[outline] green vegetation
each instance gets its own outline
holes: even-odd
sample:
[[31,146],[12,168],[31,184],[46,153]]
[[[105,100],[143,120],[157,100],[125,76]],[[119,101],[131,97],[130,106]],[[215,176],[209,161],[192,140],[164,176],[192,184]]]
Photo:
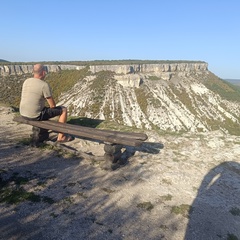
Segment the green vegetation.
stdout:
[[[93,115],[97,116],[98,115],[100,106],[102,106],[105,98],[106,92],[108,90],[109,86],[114,87],[116,82],[117,81],[113,79],[114,75],[114,72],[108,71],[101,71],[97,73],[96,72],[96,77],[92,80],[88,87],[88,89],[91,94],[91,98],[90,98],[88,103],[86,103],[85,107],[84,107],[80,109],[80,115],[85,115],[85,112],[89,112]],[[120,116],[121,118],[120,110],[121,109],[115,109],[115,120],[119,119]],[[111,112],[110,108],[107,104],[106,106],[105,104],[104,109],[109,115],[106,115],[107,120]]]
[[53,93],[53,97],[58,101],[60,96],[63,92],[67,92],[70,89],[79,81],[83,81],[83,80],[86,76],[90,75],[88,68],[83,68],[85,69],[77,70],[65,70],[58,72],[53,73],[49,73],[46,78],[46,80],[50,85],[52,89]]
[[137,207],[145,210],[150,211],[154,208],[153,204],[150,202],[141,202],[143,203],[139,203],[138,202]]
[[[229,134],[234,135],[240,136],[240,132],[239,123],[235,122],[234,123],[231,119],[227,119],[223,122],[219,123],[218,127],[221,126],[226,129],[228,130]],[[240,117],[238,119],[240,122]]]
[[0,190],[0,201],[1,203],[5,202],[9,204],[17,204],[19,203],[27,200],[33,202],[40,202],[41,200],[40,196],[33,194],[35,193],[25,191],[23,188],[13,189],[9,188],[5,188],[5,189]]
[[191,213],[193,209],[190,205],[184,204],[179,205],[181,206],[173,206],[171,210],[171,212],[178,215],[179,214],[185,217],[189,218],[189,216]]
[[190,98],[189,94],[186,90],[185,88],[180,88],[172,84],[171,86],[170,84],[171,89],[181,103],[186,106],[186,107],[192,114],[197,115],[197,113],[193,106],[195,105],[192,103],[192,99]]
[[207,80],[203,81],[203,83],[207,88],[216,93],[217,93],[223,98],[230,101],[235,101],[240,102],[240,87],[234,85],[230,83],[219,78],[212,73],[209,73],[209,78],[208,76]]
[[3,62],[4,63],[8,63],[8,61],[1,59],[0,60],[1,64]]
[[92,93],[92,97],[91,101],[94,102],[90,105],[88,105],[88,111],[92,112],[95,115],[97,115],[99,111],[99,106],[101,106],[104,100],[105,94],[109,86],[109,83],[114,81],[113,79],[114,73],[110,71],[101,71],[96,74],[96,78],[94,79],[89,87],[89,88]]
[[169,180],[164,178],[163,180],[162,178],[162,182],[167,185],[172,185],[172,182]]
[[18,143],[22,145],[24,145],[29,146],[31,143],[31,139],[29,138],[22,138],[20,139],[19,139]]
[[148,79],[154,81],[160,80],[160,78],[156,76],[149,76]]
[[236,207],[235,207],[231,209],[230,212],[232,215],[236,216],[240,216],[240,208]]
[[171,201],[173,196],[170,194],[166,194],[168,195],[164,195],[160,197],[162,201]]
[[50,204],[54,203],[54,200],[48,197],[36,195],[34,192],[29,192],[24,189],[23,186],[24,185],[31,181],[31,179],[30,178],[18,176],[18,173],[13,173],[13,174],[9,179],[5,180],[4,181],[1,177],[0,180],[0,202],[2,203],[13,204],[17,204],[21,202],[27,201],[36,202],[45,202]]
[[137,101],[143,113],[147,114],[148,101],[150,93],[146,93],[148,92],[142,87],[138,88],[135,88],[135,92],[137,99]]
[[[88,68],[83,68],[85,69],[77,70],[65,70],[58,72],[49,73],[46,78],[46,80],[50,85],[53,91],[53,95],[57,102],[63,92],[65,92],[72,88],[77,82],[83,80],[86,76],[90,75]],[[16,76],[10,76],[2,77],[1,81],[0,98],[0,103],[6,104],[15,108],[18,109],[20,101],[21,95],[22,84],[26,78],[32,77],[32,75],[30,74],[24,74],[26,75]]]
[[226,81],[229,83],[230,83],[237,87],[237,89],[239,89],[240,91],[240,79],[223,79]]
[[22,84],[27,77],[31,77],[31,74],[25,74],[27,75],[15,76],[11,76],[2,77],[2,79],[0,75],[0,86],[1,84],[0,93],[0,103],[2,103],[11,106],[15,108],[18,108],[19,106],[21,95]]
[[110,194],[115,192],[116,191],[109,188],[102,188],[103,191],[109,194]]
[[239,240],[239,239],[236,235],[232,234],[229,233],[227,237],[227,240]]
[[[214,92],[218,94],[223,98],[230,101],[236,101],[240,102],[240,91],[234,86],[218,78],[210,72],[210,78],[203,82],[206,86],[208,88]],[[208,101],[207,97],[206,99],[196,94],[192,94],[191,99],[190,96],[186,89],[176,85],[170,84],[171,91],[177,96],[177,101],[180,101],[193,115],[198,116],[199,114],[196,107],[199,104],[204,104]],[[223,121],[219,118],[214,119],[206,117],[202,116],[202,120],[205,121],[206,125],[209,126],[209,130],[218,130],[220,126],[228,131],[231,135],[240,135],[239,123],[234,121],[223,114],[222,116],[225,120]],[[220,106],[228,111],[227,107],[224,103]],[[234,117],[240,121],[239,115]],[[170,90],[168,94],[170,97]],[[201,131],[201,129],[198,130]]]
[[96,78],[93,80],[91,86],[90,84],[90,89],[95,92],[99,93],[99,95],[101,95],[105,93],[105,91],[108,87],[109,81],[113,80],[114,75],[115,73],[111,71],[101,71],[96,73]]
[[[203,61],[199,61],[179,60],[143,60],[131,59],[128,59],[124,60],[104,60],[84,61],[50,61],[39,62],[45,65],[62,65],[60,64],[67,65],[76,65],[81,66],[100,65],[116,65],[135,64],[161,64],[180,63],[206,63]],[[0,65],[29,65],[36,64],[36,62],[0,62]]]

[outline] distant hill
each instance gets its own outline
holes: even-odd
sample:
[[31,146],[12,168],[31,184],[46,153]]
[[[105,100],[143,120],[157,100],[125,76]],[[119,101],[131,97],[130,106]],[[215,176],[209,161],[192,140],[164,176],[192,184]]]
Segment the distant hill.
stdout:
[[240,79],[224,79],[224,80],[229,82],[234,85],[240,86]]
[[0,62],[8,62],[8,61],[1,59],[0,58]]

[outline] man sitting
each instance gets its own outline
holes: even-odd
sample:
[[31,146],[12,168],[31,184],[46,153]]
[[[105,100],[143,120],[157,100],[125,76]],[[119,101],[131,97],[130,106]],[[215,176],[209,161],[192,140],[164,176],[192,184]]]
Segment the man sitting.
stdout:
[[[33,68],[33,77],[25,80],[23,84],[22,89],[20,105],[20,114],[26,119],[39,121],[43,120],[47,120],[54,117],[59,116],[59,122],[64,123],[67,121],[67,108],[63,106],[56,106],[55,102],[53,98],[51,89],[48,83],[44,80],[47,73],[46,68],[41,64],[35,64]],[[64,133],[59,133],[57,139],[60,142],[64,142],[73,140],[73,137],[62,134]],[[45,107],[45,99],[49,106],[50,107]]]

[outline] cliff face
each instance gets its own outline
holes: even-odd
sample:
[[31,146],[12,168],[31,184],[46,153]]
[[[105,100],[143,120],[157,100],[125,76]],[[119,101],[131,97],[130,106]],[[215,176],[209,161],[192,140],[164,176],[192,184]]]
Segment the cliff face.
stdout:
[[[207,88],[206,83],[221,84],[227,89],[227,85],[220,81],[215,75],[208,71],[207,64],[202,63],[198,64],[182,64],[149,64],[122,66],[96,66],[90,67],[90,70],[95,73],[102,70],[110,70],[115,72],[114,77],[108,79],[104,90],[92,90],[92,86],[96,80],[93,75],[84,82],[79,82],[71,89],[60,98],[60,104],[66,105],[71,111],[71,115],[80,116],[84,116],[89,118],[110,119],[116,122],[124,124],[128,126],[151,129],[156,128],[169,131],[190,131],[194,132],[209,131],[220,129],[227,132],[233,132],[238,125],[240,120],[240,103],[228,101],[215,92]],[[95,108],[98,104],[98,109]],[[92,96],[98,96],[97,98]]]
[[[33,71],[33,65],[2,65],[4,66],[0,66],[0,76],[18,75],[29,74],[31,74]],[[65,70],[69,69],[70,70],[77,69],[77,66],[71,65],[46,65],[48,72],[56,72],[61,70]]]
[[[97,72],[105,70],[114,72],[117,74],[121,74],[144,73],[160,73],[181,72],[204,71],[208,70],[208,63],[171,63],[169,64],[143,64],[121,65],[98,65],[90,66],[90,71],[95,74]],[[32,73],[33,69],[33,65],[4,65],[0,67],[0,76],[17,75],[27,74]],[[48,72],[56,72],[62,70],[80,70],[86,66],[68,65],[46,65]]]

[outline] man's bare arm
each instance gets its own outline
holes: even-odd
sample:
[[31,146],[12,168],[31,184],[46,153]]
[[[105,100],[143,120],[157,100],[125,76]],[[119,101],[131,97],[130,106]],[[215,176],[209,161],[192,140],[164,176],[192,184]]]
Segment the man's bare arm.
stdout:
[[46,98],[47,101],[51,109],[52,108],[56,107],[56,106],[55,102],[53,98],[54,97],[52,97]]

